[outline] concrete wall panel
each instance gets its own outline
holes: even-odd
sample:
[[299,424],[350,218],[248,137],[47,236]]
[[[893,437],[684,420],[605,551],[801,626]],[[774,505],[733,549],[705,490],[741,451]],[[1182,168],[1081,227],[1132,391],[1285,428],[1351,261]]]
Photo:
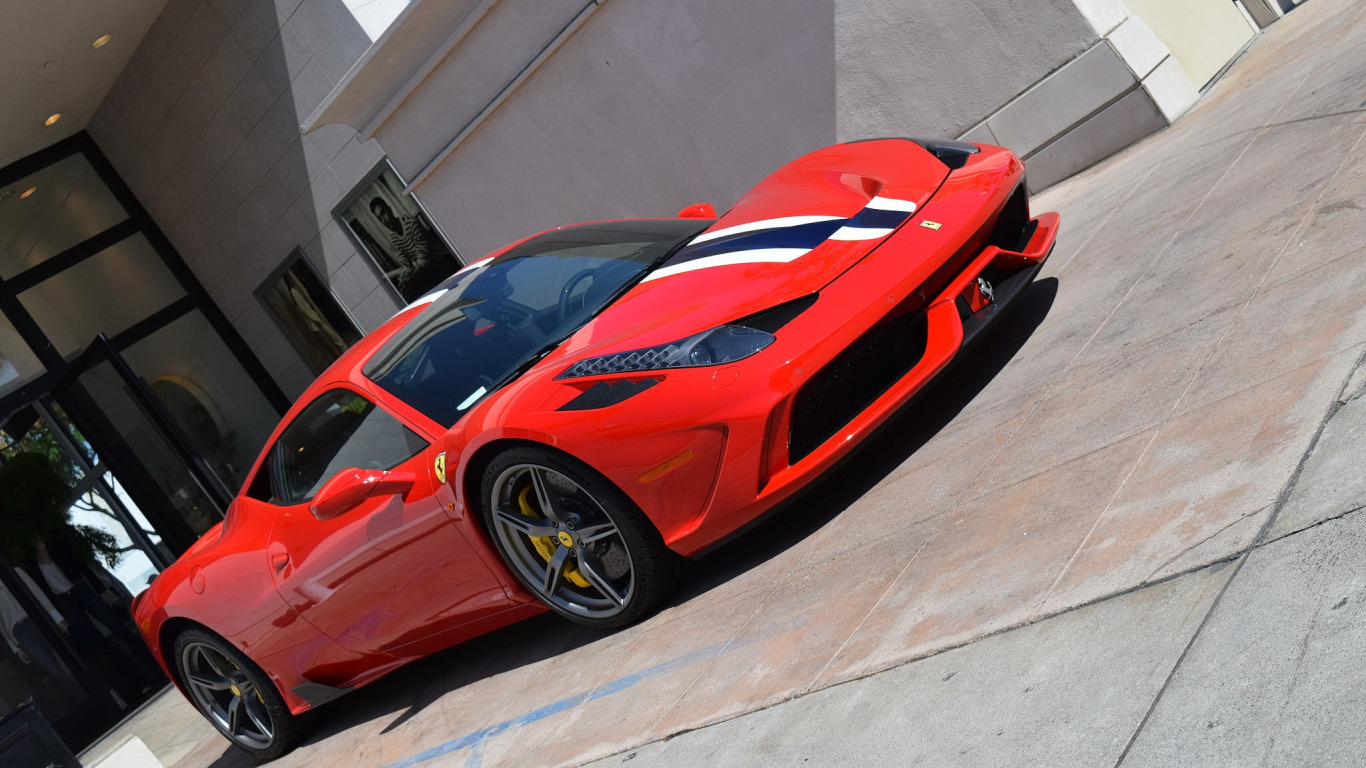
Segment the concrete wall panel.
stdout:
[[1138,16],[1130,16],[1112,31],[1107,38],[1116,51],[1137,77],[1142,78],[1147,76],[1164,60],[1169,57],[1169,50],[1145,23]]
[[1084,119],[1134,86],[1137,80],[1109,44],[1101,43],[1066,65],[987,120],[992,132],[1004,145],[1022,156],[1027,155]]
[[1142,88],[1137,88],[1081,125],[1063,135],[1039,151],[1027,161],[1027,179],[1031,190],[1042,189],[1066,178],[1115,153],[1133,143],[1167,126],[1167,122],[1149,94]]
[[1078,9],[1096,31],[1102,36],[1107,35],[1131,15],[1123,0],[1073,0]]
[[965,0],[929,3],[897,0],[838,0],[835,13],[838,137],[845,140],[894,135],[957,136],[983,120],[1009,100],[1094,45],[1100,37],[1071,0],[1037,0],[1028,4],[1006,0]]
[[1198,100],[1199,94],[1188,78],[1175,57],[1167,57],[1144,81],[1144,86],[1169,122],[1174,121]]

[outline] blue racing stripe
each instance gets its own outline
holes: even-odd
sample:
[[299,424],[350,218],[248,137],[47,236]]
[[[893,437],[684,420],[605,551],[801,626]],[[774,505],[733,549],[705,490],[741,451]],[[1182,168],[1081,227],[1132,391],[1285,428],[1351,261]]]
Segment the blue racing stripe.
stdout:
[[906,211],[888,210],[869,208],[865,208],[846,222],[845,226],[863,228],[877,228],[894,229],[906,221],[912,214]]
[[838,219],[747,233],[687,246],[669,260],[668,265],[682,263],[706,256],[738,251],[779,248],[795,248],[812,249],[824,242],[848,220]]
[[685,246],[660,267],[661,270],[704,258],[732,252],[778,249],[796,249],[811,250],[826,242],[835,233],[845,227],[861,229],[896,229],[911,216],[911,212],[878,208],[864,208],[852,218],[828,220],[735,234]]

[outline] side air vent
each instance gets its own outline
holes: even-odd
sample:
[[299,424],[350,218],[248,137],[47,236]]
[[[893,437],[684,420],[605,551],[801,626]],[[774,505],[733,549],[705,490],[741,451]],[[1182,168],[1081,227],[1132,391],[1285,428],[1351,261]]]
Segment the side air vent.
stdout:
[[647,390],[660,382],[657,377],[638,380],[625,379],[611,382],[604,381],[597,383],[558,409],[564,411],[594,410],[615,405]]
[[732,322],[728,325],[736,325],[766,332],[771,334],[776,332],[815,303],[819,294],[812,294],[777,305]]

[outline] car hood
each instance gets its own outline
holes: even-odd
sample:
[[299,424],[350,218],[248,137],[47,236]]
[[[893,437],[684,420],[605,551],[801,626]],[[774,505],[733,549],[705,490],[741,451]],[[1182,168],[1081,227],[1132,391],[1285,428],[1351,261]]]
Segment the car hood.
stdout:
[[925,204],[948,176],[949,166],[910,140],[889,139],[838,145],[814,152],[787,164],[758,184],[721,218],[570,338],[555,357],[570,358],[665,343],[819,291],[869,253]]

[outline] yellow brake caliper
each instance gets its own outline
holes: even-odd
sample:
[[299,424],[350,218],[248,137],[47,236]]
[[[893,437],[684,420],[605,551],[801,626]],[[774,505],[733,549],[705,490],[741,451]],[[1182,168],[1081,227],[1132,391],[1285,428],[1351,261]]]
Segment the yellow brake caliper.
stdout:
[[[540,556],[548,563],[557,549],[561,546],[557,539],[547,536],[545,537],[528,537]],[[529,486],[519,493],[518,500],[520,511],[525,515],[544,519],[531,505],[529,501],[533,489]],[[588,580],[581,574],[576,565],[570,564],[565,568],[564,575],[570,582],[581,588],[590,586]]]
[[[241,669],[231,658],[226,659],[233,669],[241,671]],[[264,705],[264,700],[259,689],[256,692],[258,700]],[[233,688],[234,693],[239,692],[235,686]]]

